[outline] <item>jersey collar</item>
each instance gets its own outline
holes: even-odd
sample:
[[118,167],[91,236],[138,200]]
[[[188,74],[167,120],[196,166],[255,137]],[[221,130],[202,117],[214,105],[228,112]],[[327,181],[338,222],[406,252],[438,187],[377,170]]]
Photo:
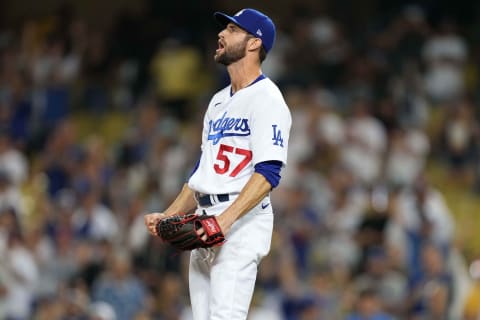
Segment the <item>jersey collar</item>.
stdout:
[[[250,83],[247,87],[251,86],[256,83],[260,81],[261,80],[265,79],[267,77],[263,74],[259,75],[252,83]],[[230,97],[231,97],[235,94],[232,91],[232,87],[230,87]]]

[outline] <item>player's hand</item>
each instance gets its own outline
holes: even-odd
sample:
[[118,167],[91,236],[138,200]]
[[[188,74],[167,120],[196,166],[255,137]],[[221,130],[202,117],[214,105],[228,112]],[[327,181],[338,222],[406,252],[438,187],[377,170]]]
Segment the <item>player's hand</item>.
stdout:
[[153,236],[158,236],[157,232],[156,227],[159,221],[167,217],[168,216],[163,213],[149,213],[151,214],[146,214],[144,217],[144,222],[150,234],[155,235]]
[[[223,235],[226,235],[230,229],[231,228],[231,224],[228,224],[222,216],[223,215],[220,215],[215,217]],[[203,228],[201,228],[197,230],[197,235],[204,241],[208,240],[207,239],[207,236],[204,231]]]

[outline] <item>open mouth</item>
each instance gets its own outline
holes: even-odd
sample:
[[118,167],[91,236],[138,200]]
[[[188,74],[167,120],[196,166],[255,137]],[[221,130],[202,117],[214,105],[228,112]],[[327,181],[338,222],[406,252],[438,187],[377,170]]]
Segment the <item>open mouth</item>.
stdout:
[[218,46],[216,51],[219,52],[217,51],[223,50],[225,46],[224,45],[219,39],[218,44]]

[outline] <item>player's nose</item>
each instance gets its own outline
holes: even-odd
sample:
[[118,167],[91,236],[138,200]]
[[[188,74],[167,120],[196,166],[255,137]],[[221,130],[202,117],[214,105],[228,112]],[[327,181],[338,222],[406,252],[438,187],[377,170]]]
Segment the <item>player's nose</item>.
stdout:
[[224,37],[224,33],[226,29],[225,27],[224,29],[223,29],[218,33],[218,37],[219,39],[223,39]]

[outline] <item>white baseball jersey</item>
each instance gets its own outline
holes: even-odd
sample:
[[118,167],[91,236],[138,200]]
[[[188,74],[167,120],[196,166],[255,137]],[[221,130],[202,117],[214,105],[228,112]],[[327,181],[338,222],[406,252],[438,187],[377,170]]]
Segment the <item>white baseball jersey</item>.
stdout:
[[253,173],[255,164],[265,161],[274,160],[280,161],[285,165],[287,161],[287,154],[289,134],[291,123],[291,114],[278,87],[268,78],[263,77],[249,86],[242,89],[231,95],[231,86],[228,86],[215,94],[210,102],[204,118],[201,149],[202,153],[197,169],[190,178],[188,184],[190,188],[202,193],[212,194],[237,193],[241,191]]

